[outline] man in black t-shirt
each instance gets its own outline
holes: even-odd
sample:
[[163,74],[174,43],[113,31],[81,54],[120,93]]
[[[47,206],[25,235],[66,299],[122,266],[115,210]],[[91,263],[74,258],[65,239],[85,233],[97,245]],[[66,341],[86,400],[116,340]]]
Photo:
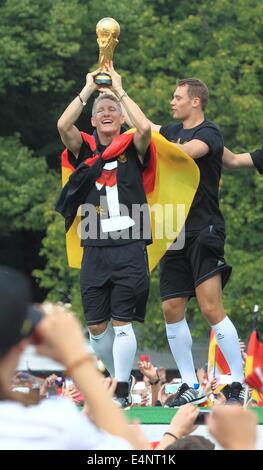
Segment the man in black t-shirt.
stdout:
[[[74,170],[57,203],[56,208],[66,219],[66,225],[71,226],[76,210],[76,205],[83,204],[81,228],[81,243],[84,248],[80,278],[81,292],[84,311],[90,334],[90,342],[95,352],[101,359],[112,376],[118,380],[117,395],[121,407],[127,407],[130,403],[129,387],[131,371],[136,353],[137,345],[132,325],[133,320],[144,321],[149,288],[149,276],[146,244],[151,242],[151,234],[149,230],[149,214],[143,184],[143,172],[147,166],[148,152],[151,136],[150,126],[145,116],[127,95],[122,87],[121,78],[110,65],[107,70],[112,79],[112,89],[119,99],[110,94],[101,94],[94,102],[92,113],[92,124],[96,129],[95,137],[80,132],[74,124],[80,115],[90,95],[99,88],[94,82],[94,76],[98,71],[87,74],[86,84],[78,96],[71,102],[58,121],[58,128],[61,138],[67,149],[67,166]],[[120,135],[124,120],[120,102],[136,125],[136,132],[132,135]],[[134,206],[139,214],[133,212]]]
[[224,147],[223,162],[223,166],[228,169],[237,169],[245,167],[252,168],[256,169],[260,174],[263,174],[263,147],[252,152],[248,153],[248,152],[244,153],[236,154],[230,151],[228,148]]
[[169,249],[161,261],[160,270],[160,287],[168,341],[182,378],[183,383],[175,397],[169,399],[168,406],[179,406],[185,403],[201,403],[206,400],[200,387],[196,386],[197,380],[191,351],[192,339],[185,317],[186,306],[190,297],[196,296],[201,311],[214,331],[217,342],[229,365],[233,382],[230,388],[230,398],[242,403],[244,395],[242,362],[236,329],[225,313],[222,301],[222,289],[228,281],[231,271],[224,258],[224,242],[225,238],[224,219],[219,207],[218,193],[224,145],[222,137],[216,125],[204,118],[204,110],[208,101],[208,88],[201,80],[192,78],[178,81],[171,103],[173,117],[182,123],[174,123],[167,126],[161,126],[151,123],[152,130],[159,131],[165,138],[174,143],[194,159],[200,170],[200,183],[185,224],[185,246],[181,249]]

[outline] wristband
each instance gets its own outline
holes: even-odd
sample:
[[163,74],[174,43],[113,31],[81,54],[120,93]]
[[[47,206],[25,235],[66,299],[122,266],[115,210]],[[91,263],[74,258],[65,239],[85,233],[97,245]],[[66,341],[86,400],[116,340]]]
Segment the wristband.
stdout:
[[174,434],[170,432],[165,432],[163,436],[168,435],[172,437],[176,440],[178,440],[178,437]]
[[121,102],[123,98],[123,97],[128,96],[126,92],[125,92],[120,96],[118,97],[118,101]]
[[87,102],[85,102],[81,97],[79,93],[78,95],[79,99],[83,107],[86,106]]

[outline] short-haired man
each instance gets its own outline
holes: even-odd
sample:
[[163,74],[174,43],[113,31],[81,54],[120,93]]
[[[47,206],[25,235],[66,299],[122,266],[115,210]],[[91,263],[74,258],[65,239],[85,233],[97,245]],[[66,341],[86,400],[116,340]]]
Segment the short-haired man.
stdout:
[[[132,211],[134,206],[140,207],[147,205],[142,176],[147,167],[151,130],[147,118],[122,90],[121,78],[114,70],[108,70],[112,77],[112,89],[118,97],[110,94],[102,94],[94,102],[91,121],[96,130],[95,137],[80,132],[74,124],[80,115],[91,94],[98,89],[93,77],[98,71],[87,75],[86,84],[78,96],[71,102],[58,121],[58,128],[62,141],[68,150],[68,160],[76,169],[62,193],[56,208],[65,217],[69,227],[75,215],[77,206],[83,203],[88,212],[82,220],[81,243],[84,249],[80,279],[81,291],[84,310],[90,334],[90,341],[94,350],[104,363],[110,374],[118,380],[118,394],[121,407],[129,406],[129,394],[128,385],[137,347],[136,339],[132,325],[133,320],[144,321],[149,285],[149,277],[146,244],[151,243],[151,233],[144,230],[144,223],[149,226],[149,214],[144,214],[135,220]],[[120,101],[137,126],[134,135],[121,134],[121,127],[124,122]],[[121,211],[126,208],[125,216]],[[75,208],[72,213],[72,204]]]
[[177,82],[171,103],[173,117],[181,122],[162,126],[151,123],[152,130],[159,131],[165,138],[174,143],[194,159],[200,170],[200,183],[185,224],[185,245],[183,249],[167,251],[161,262],[160,269],[160,287],[168,341],[182,378],[183,383],[170,406],[178,406],[188,403],[201,403],[206,400],[200,386],[198,389],[192,354],[192,338],[185,317],[186,308],[189,298],[196,296],[201,312],[214,331],[217,342],[229,365],[233,382],[230,389],[230,397],[242,402],[244,395],[242,362],[236,329],[224,310],[222,299],[222,290],[231,275],[231,268],[224,259],[224,246],[225,236],[224,219],[219,207],[218,195],[224,145],[222,136],[215,124],[205,118],[204,112],[209,96],[207,85],[198,79],[188,78]]

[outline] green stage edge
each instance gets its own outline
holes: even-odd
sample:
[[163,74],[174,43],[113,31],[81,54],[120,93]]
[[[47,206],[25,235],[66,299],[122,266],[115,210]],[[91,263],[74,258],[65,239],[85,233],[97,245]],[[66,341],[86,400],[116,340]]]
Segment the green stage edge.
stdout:
[[[141,424],[169,424],[176,413],[178,409],[157,407],[133,407],[125,412],[128,417],[129,421],[139,420]],[[263,407],[251,407],[249,409],[256,413],[258,420],[258,425],[263,425]],[[199,408],[202,410],[207,410],[207,408]]]

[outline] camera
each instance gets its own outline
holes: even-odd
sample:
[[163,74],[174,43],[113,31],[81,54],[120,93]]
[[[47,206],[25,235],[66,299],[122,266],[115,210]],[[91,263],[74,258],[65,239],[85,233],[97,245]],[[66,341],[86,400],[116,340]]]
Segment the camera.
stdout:
[[55,380],[55,384],[58,388],[62,388],[65,380],[64,377],[57,377]]
[[200,411],[194,423],[194,424],[201,425],[206,424],[206,417],[209,415],[210,411],[208,410],[204,410]]
[[39,323],[43,318],[44,315],[38,305],[31,304],[28,309],[28,313],[27,317],[31,324],[30,327],[29,331],[27,332],[27,336],[31,338],[30,339],[31,343],[36,345],[41,343],[41,339],[36,331],[36,328]]

